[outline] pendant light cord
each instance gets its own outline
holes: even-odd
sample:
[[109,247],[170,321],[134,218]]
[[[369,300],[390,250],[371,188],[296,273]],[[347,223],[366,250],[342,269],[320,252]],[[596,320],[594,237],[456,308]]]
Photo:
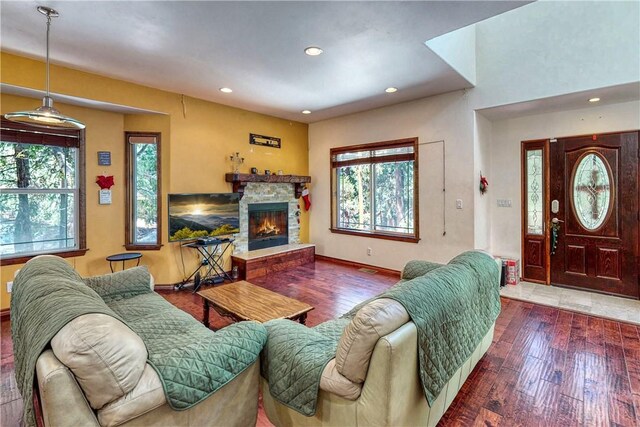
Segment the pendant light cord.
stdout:
[[51,21],[51,15],[47,13],[47,20],[46,43],[46,96],[49,97],[50,95],[50,77],[49,72],[50,74],[49,44],[49,40]]

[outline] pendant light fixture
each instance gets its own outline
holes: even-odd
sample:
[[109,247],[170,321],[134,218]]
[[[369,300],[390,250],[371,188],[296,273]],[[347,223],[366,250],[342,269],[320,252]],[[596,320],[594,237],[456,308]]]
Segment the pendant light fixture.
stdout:
[[60,16],[56,10],[43,6],[38,6],[36,10],[47,17],[46,46],[46,94],[43,100],[43,105],[35,110],[15,112],[5,114],[5,118],[11,121],[51,129],[84,129],[85,125],[81,122],[73,118],[61,114],[58,110],[53,107],[53,100],[50,95],[49,76],[50,63],[49,58],[49,38],[51,22],[51,18]]

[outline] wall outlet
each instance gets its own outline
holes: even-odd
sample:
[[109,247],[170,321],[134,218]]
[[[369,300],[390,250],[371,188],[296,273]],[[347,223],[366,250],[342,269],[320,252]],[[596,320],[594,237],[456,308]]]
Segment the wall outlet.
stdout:
[[497,206],[499,207],[503,207],[508,208],[512,207],[512,201],[509,199],[497,199]]
[[367,249],[367,255],[370,256],[372,255],[372,250],[369,246]]
[[6,284],[6,288],[8,293],[12,293],[13,281],[8,281]]
[[462,209],[463,207],[463,203],[462,199],[456,199],[456,209]]

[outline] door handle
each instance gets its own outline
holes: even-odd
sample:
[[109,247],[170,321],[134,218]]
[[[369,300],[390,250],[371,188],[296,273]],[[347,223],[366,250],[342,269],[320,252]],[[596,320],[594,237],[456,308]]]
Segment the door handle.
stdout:
[[550,251],[550,255],[554,255],[556,251],[558,243],[560,226],[560,223],[565,222],[556,217],[551,219],[551,234]]

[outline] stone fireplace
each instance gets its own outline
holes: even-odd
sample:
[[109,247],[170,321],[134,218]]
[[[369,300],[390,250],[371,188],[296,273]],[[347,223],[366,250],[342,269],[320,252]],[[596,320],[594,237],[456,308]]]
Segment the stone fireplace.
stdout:
[[248,205],[248,247],[249,251],[288,244],[288,203],[259,203]]
[[[275,205],[280,205],[284,207],[284,217],[287,221],[283,221],[281,213],[277,222],[276,227],[280,229],[280,234],[286,233],[278,245],[285,244],[300,244],[299,233],[300,226],[297,220],[298,202],[295,197],[294,188],[294,184],[286,183],[268,183],[250,182],[245,186],[243,196],[240,200],[240,232],[236,236],[234,254],[236,255],[258,248],[251,245],[251,231],[250,208],[252,206],[269,208]],[[262,249],[269,246],[261,246]],[[268,216],[273,214],[262,214]],[[273,222],[270,226],[274,226]]]

